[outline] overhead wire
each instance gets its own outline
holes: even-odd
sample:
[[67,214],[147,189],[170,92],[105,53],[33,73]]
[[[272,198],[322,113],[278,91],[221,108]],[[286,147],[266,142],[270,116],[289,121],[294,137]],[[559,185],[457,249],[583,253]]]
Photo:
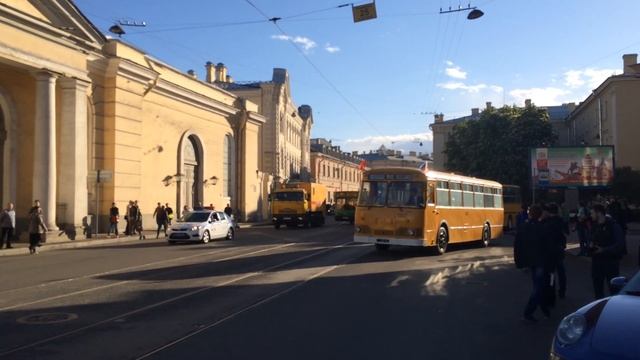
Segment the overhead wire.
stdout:
[[[287,38],[289,43],[300,53],[305,60],[315,71],[344,102],[359,116],[375,131],[380,135],[384,134],[359,110],[344,94],[323,72],[296,43],[292,40],[291,36],[282,29],[276,21],[271,21],[281,34]],[[245,0],[248,4],[258,11],[261,15],[268,19],[271,19],[250,0]]]

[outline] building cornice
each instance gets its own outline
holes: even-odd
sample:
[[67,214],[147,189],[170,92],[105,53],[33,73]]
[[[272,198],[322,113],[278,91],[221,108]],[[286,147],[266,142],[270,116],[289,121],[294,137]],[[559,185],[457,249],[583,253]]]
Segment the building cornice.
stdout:
[[174,84],[163,79],[159,79],[153,89],[153,91],[157,93],[187,104],[225,116],[236,115],[242,110],[226,104],[193,91]]
[[7,59],[26,66],[34,70],[49,70],[67,77],[72,77],[87,81],[90,81],[87,72],[67,65],[61,62],[45,59],[12,47],[2,43],[0,43],[0,57]]
[[627,81],[640,81],[640,74],[635,74],[633,75],[615,75],[608,78],[595,89],[592,92],[586,99],[582,102],[569,114],[565,120],[565,122],[569,122],[576,116],[580,113],[588,106],[603,92],[614,82]]
[[60,29],[39,19],[9,7],[7,5],[0,2],[0,22],[4,23],[15,28],[55,43],[77,51],[86,53],[90,52],[99,53],[101,49],[101,44],[96,42],[86,40],[72,34],[65,30]]

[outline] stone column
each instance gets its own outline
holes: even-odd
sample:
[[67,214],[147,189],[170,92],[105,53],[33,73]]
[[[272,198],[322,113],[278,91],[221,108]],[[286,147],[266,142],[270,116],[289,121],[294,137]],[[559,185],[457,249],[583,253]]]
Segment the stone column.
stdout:
[[88,200],[87,179],[88,174],[87,153],[87,88],[89,83],[84,81],[70,78],[61,78],[59,82],[61,86],[61,113],[60,122],[59,177],[64,180],[59,184],[58,202],[66,204],[66,210],[64,223],[72,233],[82,234],[83,217],[87,215]]
[[46,226],[51,230],[57,230],[56,221],[56,186],[57,182],[56,165],[56,142],[55,95],[56,75],[48,72],[39,72],[35,74],[36,80],[36,100],[34,135],[34,151],[33,196],[34,200],[40,200],[45,220]]

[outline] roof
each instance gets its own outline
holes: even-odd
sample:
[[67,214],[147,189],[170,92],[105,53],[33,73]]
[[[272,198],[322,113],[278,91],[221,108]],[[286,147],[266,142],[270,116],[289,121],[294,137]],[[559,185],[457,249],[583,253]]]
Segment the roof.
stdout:
[[378,168],[367,171],[366,174],[375,173],[395,172],[402,173],[411,173],[424,176],[429,179],[448,181],[455,181],[463,183],[487,186],[502,187],[500,183],[495,181],[460,175],[458,174],[442,172],[433,170],[429,170],[425,172],[420,169],[395,167],[389,167],[387,168]]
[[593,90],[591,94],[574,109],[567,117],[568,119],[582,111],[601,91],[608,86],[611,82],[621,80],[640,80],[640,72],[635,74],[627,74],[613,75],[604,80],[597,88]]

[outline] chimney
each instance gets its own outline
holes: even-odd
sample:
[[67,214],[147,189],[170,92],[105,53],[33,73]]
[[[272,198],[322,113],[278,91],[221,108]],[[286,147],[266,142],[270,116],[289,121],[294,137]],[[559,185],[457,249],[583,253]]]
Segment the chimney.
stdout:
[[192,69],[191,69],[187,71],[187,74],[192,77],[192,78],[197,79],[197,76],[194,70]]
[[637,72],[633,68],[632,66],[637,64],[637,54],[624,54],[623,57],[623,74],[627,75],[630,74],[634,74]]
[[531,99],[525,99],[525,107],[530,107],[532,106],[532,102]]
[[218,82],[225,82],[227,74],[227,70],[226,66],[222,63],[218,63],[215,67],[215,81]]
[[208,61],[205,66],[206,70],[206,82],[211,83],[213,83],[215,80],[215,67],[212,62]]
[[434,122],[437,123],[442,123],[444,120],[444,115],[442,114],[435,114],[434,117]]
[[479,112],[479,108],[472,108],[471,110],[472,116],[474,116],[479,115],[480,111]]
[[226,75],[226,82],[229,83],[233,83],[234,81],[233,77],[229,75]]
[[491,110],[492,108],[492,103],[490,102],[486,102],[486,108],[487,110]]

